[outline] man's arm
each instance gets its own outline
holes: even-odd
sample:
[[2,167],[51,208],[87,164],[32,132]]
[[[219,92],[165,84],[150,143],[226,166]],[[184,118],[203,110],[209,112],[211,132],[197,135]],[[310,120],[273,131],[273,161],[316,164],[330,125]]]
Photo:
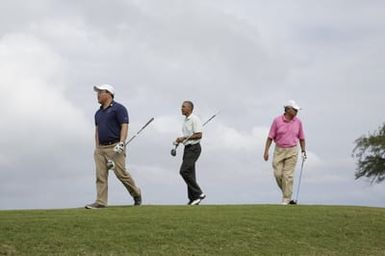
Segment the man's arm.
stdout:
[[307,157],[306,153],[306,149],[305,145],[306,147],[305,140],[306,139],[300,139],[300,145],[302,154],[305,159]]
[[98,132],[98,128],[96,125],[95,132],[95,145],[98,146],[99,145]]
[[264,160],[267,161],[268,161],[269,157],[269,150],[272,143],[272,139],[268,137],[265,144],[264,156]]
[[121,142],[125,143],[126,140],[128,135],[128,123],[124,123],[122,124],[121,125],[120,139],[120,143]]
[[202,137],[202,132],[195,132],[197,133],[193,133],[192,136],[191,136],[187,139],[191,140],[195,140],[203,138]]
[[127,138],[128,134],[128,123],[122,123],[121,126],[120,137],[120,141],[116,146],[115,144],[114,150],[115,152],[120,154],[120,153],[124,152],[125,148],[125,142]]
[[178,137],[176,140],[177,143],[181,143],[187,139],[190,140],[194,140],[201,139],[202,137],[202,132],[196,132],[198,133],[194,133],[190,136],[188,136]]

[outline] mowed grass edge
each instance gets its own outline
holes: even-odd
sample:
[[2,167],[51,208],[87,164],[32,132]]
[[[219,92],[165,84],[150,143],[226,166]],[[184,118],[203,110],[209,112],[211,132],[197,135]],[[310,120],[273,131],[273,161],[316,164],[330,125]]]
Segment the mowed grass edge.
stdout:
[[51,210],[32,210],[0,211],[0,255],[385,255],[385,208],[329,206],[313,206],[305,205],[291,206],[269,205],[201,205],[199,206],[120,206],[97,210],[75,209]]

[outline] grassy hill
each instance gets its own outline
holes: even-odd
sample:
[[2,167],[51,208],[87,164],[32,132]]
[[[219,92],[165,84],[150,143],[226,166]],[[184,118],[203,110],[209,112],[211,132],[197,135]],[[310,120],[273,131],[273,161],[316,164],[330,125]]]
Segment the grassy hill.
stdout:
[[32,210],[0,211],[0,255],[168,255],[329,255],[385,255],[385,208],[322,206],[241,205],[216,206],[212,205],[202,206],[148,206],[134,207],[128,206],[114,207],[98,210],[75,209],[53,210]]

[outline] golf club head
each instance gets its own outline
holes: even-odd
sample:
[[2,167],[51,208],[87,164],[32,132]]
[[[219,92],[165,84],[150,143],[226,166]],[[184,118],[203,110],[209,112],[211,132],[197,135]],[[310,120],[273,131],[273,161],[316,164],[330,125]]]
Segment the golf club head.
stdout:
[[178,144],[175,140],[173,143],[174,147],[171,151],[171,153],[170,151],[171,155],[175,157],[176,155],[176,150],[179,144],[179,142]]
[[109,159],[107,162],[106,167],[107,165],[108,170],[114,169],[115,168],[115,164],[114,161],[113,161]]
[[297,205],[297,201],[293,200],[292,200],[288,203],[292,205]]

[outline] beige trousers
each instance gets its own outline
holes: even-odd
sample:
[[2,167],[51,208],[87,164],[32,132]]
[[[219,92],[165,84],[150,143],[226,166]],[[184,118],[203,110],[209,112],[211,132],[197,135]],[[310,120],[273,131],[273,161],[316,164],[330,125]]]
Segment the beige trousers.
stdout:
[[136,197],[141,195],[140,189],[136,186],[134,181],[125,166],[125,153],[118,154],[113,151],[113,149],[116,144],[105,146],[97,146],[94,152],[94,156],[96,168],[96,184],[97,194],[96,203],[107,206],[108,198],[108,169],[106,164],[109,159],[114,160],[115,164],[114,172],[117,178],[120,180],[132,197]]
[[273,158],[273,163],[272,163],[274,171],[274,175],[277,183],[282,192],[282,196],[283,200],[290,200],[292,196],[293,191],[293,187],[294,173],[297,161],[298,151],[297,147],[286,148],[282,148],[275,146]]

